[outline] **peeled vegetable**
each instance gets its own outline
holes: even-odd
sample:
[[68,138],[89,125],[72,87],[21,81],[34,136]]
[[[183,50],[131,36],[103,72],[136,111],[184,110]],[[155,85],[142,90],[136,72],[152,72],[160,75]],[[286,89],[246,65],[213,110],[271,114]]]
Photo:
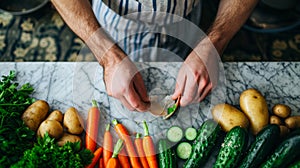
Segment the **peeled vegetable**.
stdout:
[[250,131],[255,135],[263,128],[269,123],[269,116],[268,107],[265,99],[261,93],[257,90],[252,88],[250,89],[244,90],[240,96],[240,106],[242,110],[246,115],[248,118],[250,122]]

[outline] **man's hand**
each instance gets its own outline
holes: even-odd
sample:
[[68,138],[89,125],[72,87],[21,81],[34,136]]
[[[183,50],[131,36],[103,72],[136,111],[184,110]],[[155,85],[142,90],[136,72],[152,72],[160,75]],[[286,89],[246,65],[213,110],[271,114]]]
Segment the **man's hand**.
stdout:
[[103,69],[104,67],[104,80],[106,88],[108,95],[116,98],[120,100],[125,107],[132,111],[134,110],[141,111],[145,111],[149,109],[150,103],[144,83],[142,77],[137,68],[119,47],[114,46],[105,54],[111,58],[119,58],[113,60],[115,61],[110,61],[104,64]]
[[202,101],[208,94],[217,84],[218,79],[219,61],[219,56],[217,51],[212,44],[208,38],[206,38],[201,41],[189,55],[184,62],[180,69],[177,77],[177,81],[174,94],[172,96],[173,100],[177,98],[181,95],[180,105],[185,106],[192,103],[196,103]]

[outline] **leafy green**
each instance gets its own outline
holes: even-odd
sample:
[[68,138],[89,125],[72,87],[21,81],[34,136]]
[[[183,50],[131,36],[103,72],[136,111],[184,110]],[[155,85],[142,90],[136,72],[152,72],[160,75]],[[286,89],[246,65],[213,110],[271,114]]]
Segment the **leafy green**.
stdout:
[[35,137],[35,133],[28,128],[24,123],[21,118],[22,115],[26,108],[36,100],[30,96],[34,90],[32,86],[28,83],[25,84],[19,87],[19,83],[15,82],[16,78],[16,74],[15,71],[10,71],[9,75],[5,76],[3,74],[0,84],[0,167],[8,167],[12,164],[18,161],[21,156],[23,155],[23,151],[32,147],[33,146],[32,142]]
[[91,163],[92,159],[94,156],[90,150],[86,149],[80,149],[80,142],[70,143],[72,142],[67,142],[64,146],[60,147],[55,143],[55,139],[48,136],[48,134],[45,134],[44,138],[38,138],[38,142],[34,146],[33,148],[25,151],[24,156],[19,162],[12,166],[12,168],[20,168],[18,167],[27,168],[35,168],[33,167],[42,168],[50,168],[48,167],[57,168],[70,168],[68,167],[77,168],[81,168]]

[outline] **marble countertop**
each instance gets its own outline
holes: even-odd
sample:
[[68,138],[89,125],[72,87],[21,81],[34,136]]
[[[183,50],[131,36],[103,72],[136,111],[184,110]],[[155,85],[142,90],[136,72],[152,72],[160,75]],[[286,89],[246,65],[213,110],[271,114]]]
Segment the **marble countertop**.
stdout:
[[[296,62],[228,62],[224,64],[225,83],[223,87],[226,90],[224,99],[219,100],[213,99],[219,94],[213,94],[209,96],[202,102],[196,105],[192,105],[185,108],[181,108],[177,114],[169,120],[163,120],[162,118],[153,116],[148,113],[131,112],[127,110],[114,98],[107,96],[102,78],[102,68],[95,62],[80,62],[74,63],[66,62],[48,63],[42,62],[6,63],[0,63],[0,74],[4,75],[9,73],[10,70],[16,70],[18,80],[21,84],[28,82],[36,89],[33,95],[36,99],[42,99],[47,100],[52,109],[58,109],[64,112],[68,108],[72,106],[76,107],[85,120],[87,112],[91,105],[91,100],[96,99],[99,105],[101,112],[100,134],[103,134],[105,124],[116,118],[126,125],[130,132],[142,132],[142,125],[140,122],[144,119],[148,121],[151,134],[157,139],[164,136],[166,129],[172,125],[179,125],[183,127],[192,126],[199,127],[204,119],[210,116],[210,108],[215,104],[219,102],[226,102],[236,106],[239,106],[239,96],[242,91],[248,88],[256,88],[265,96],[270,110],[274,104],[281,103],[289,105],[292,109],[293,114],[299,114],[300,90],[299,86],[300,80],[300,63]],[[181,63],[136,63],[141,72],[149,93],[154,94],[171,94],[174,88],[176,76]]]

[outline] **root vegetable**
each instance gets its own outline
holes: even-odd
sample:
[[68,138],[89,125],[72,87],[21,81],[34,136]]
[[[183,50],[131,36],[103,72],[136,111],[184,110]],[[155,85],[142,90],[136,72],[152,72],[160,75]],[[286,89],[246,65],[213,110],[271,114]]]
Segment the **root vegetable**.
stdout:
[[78,113],[76,109],[74,107],[70,107],[65,113],[64,115],[63,124],[67,131],[68,132],[72,134],[76,134],[77,135],[82,133],[83,131],[83,127],[81,122],[81,118]]
[[44,121],[47,116],[48,112],[50,108],[48,103],[46,101],[42,100],[38,100],[29,106],[25,111],[22,116],[22,120],[24,121],[25,125],[29,127],[29,129],[34,130],[32,131],[37,131],[38,128],[42,121]]
[[58,139],[62,137],[63,133],[63,129],[62,124],[55,120],[46,120],[41,123],[37,133],[38,135],[39,136],[44,137],[44,136],[47,132],[49,136],[53,138]]

